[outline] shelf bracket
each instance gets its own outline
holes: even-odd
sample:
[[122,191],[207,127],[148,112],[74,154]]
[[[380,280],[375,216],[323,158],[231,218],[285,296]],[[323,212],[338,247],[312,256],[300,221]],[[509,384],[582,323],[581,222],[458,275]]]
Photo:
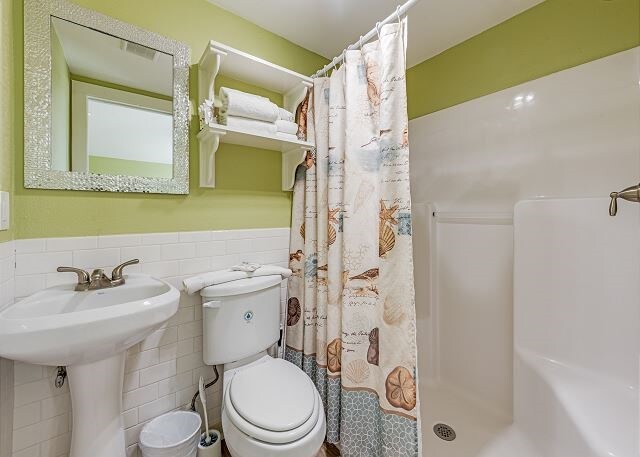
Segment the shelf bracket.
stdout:
[[213,101],[215,94],[215,80],[219,72],[223,58],[227,56],[226,52],[216,47],[214,42],[209,42],[207,47],[200,60],[198,67],[198,86],[199,104],[203,103],[206,99]]
[[295,148],[284,151],[282,151],[282,191],[292,191],[295,183],[295,177],[297,168],[304,160],[309,149],[308,147],[299,146]]
[[218,131],[213,128],[205,128],[198,133],[200,166],[200,187],[215,188],[215,156],[220,144],[220,137],[227,132]]

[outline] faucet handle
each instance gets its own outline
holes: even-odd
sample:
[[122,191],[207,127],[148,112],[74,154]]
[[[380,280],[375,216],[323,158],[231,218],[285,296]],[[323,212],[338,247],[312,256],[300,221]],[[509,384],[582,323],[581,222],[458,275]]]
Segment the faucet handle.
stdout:
[[611,202],[610,200],[609,211],[609,215],[612,216],[616,216],[617,214],[618,209],[617,200],[618,196],[618,192],[613,192],[610,194]]
[[609,216],[616,216],[618,210],[617,199],[621,198],[628,201],[640,203],[640,184],[628,187],[619,192],[612,192],[610,195],[611,200],[609,208]]
[[57,272],[69,272],[76,273],[78,277],[78,282],[76,286],[76,290],[83,290],[87,287],[90,282],[90,276],[88,272],[82,269],[71,267],[61,266],[57,268]]
[[123,274],[122,274],[125,267],[139,263],[139,259],[134,259],[127,261],[115,267],[112,272],[112,281],[115,282],[124,282]]

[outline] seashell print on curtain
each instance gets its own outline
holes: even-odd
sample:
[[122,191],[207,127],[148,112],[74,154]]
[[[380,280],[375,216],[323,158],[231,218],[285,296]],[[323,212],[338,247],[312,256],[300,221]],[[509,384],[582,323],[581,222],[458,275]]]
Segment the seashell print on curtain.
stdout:
[[381,28],[379,41],[365,45],[362,50],[347,51],[344,65],[327,78],[317,78],[307,100],[307,136],[315,139],[316,147],[298,168],[294,190],[290,254],[290,267],[294,273],[289,281],[287,317],[286,358],[301,367],[314,381],[322,397],[327,419],[327,442],[339,443],[344,457],[414,457],[418,455],[418,401],[416,383],[416,330],[412,255],[408,125],[406,105],[405,62],[402,24],[389,24]]

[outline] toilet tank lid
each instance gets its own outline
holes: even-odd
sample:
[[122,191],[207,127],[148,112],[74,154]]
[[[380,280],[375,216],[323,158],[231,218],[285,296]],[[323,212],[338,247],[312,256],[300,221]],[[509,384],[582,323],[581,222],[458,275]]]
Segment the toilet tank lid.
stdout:
[[266,289],[281,283],[283,279],[281,275],[270,275],[266,276],[259,276],[236,280],[210,286],[202,289],[200,293],[203,298],[210,298],[239,295],[258,291]]

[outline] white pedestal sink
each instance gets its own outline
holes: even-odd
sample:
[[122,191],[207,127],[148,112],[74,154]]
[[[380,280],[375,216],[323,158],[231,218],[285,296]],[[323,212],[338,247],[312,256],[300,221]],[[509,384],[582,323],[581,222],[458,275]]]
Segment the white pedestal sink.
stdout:
[[127,275],[125,285],[100,290],[79,292],[74,291],[75,283],[46,289],[14,304],[0,313],[0,357],[36,364],[67,367],[73,412],[72,444],[70,457],[125,457],[125,443],[121,415],[125,352],[128,348],[141,341],[165,323],[178,309],[179,291],[163,281],[143,275]]

